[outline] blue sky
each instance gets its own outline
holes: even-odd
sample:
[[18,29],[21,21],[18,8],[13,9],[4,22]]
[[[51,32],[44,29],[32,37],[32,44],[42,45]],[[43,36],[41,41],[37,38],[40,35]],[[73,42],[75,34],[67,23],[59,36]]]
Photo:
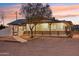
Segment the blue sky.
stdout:
[[[52,13],[54,17],[56,17],[57,19],[60,19],[60,20],[69,20],[69,21],[72,21],[74,24],[79,24],[79,3],[49,3],[49,5],[51,5],[51,10],[52,10]],[[5,15],[6,16],[6,19],[7,19],[6,22],[7,22],[13,19],[15,19],[15,15],[14,15],[15,14],[15,11],[18,11],[19,10],[18,7],[19,7],[19,3],[0,3],[0,11],[5,11],[6,14]],[[9,20],[7,21],[7,20]],[[15,6],[15,7],[14,7]],[[4,8],[3,8],[4,7]],[[8,8],[7,7],[8,7]]]
[[55,6],[64,6],[75,5],[79,5],[79,3],[51,3],[48,5]]
[[9,6],[16,5],[16,3],[0,3],[0,7],[5,7]]
[[[75,5],[79,5],[79,3],[49,3],[49,5],[54,6],[64,6]],[[0,3],[0,7],[5,7],[15,5],[18,3]]]

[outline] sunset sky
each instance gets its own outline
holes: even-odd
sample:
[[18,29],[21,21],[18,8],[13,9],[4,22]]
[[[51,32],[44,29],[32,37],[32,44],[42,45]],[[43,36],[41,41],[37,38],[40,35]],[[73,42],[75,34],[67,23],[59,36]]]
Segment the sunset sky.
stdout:
[[[51,3],[49,4],[52,11],[52,16],[53,16],[60,20],[69,20],[73,22],[75,24],[79,24],[79,4],[77,3]],[[21,17],[23,16],[19,15],[19,11],[21,4],[17,3],[19,4],[13,3],[0,3],[0,16],[2,11],[3,13],[4,11],[5,20],[5,24],[7,24],[9,22],[14,21],[16,17],[15,14],[16,10],[18,13],[18,18],[23,18]],[[1,23],[1,18],[0,21]]]

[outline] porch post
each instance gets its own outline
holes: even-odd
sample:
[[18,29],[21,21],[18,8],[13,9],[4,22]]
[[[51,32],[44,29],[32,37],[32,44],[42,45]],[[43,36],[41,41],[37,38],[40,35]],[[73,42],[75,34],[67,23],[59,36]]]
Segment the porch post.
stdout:
[[59,32],[58,23],[56,26],[56,29],[58,29],[57,31],[57,35],[59,38]]
[[29,27],[27,23],[26,25],[27,33],[27,35],[30,35]]
[[36,34],[36,23],[35,25],[35,36]]
[[13,37],[14,35],[14,26],[13,24],[12,31]]
[[27,35],[28,35],[27,26],[27,24],[25,24],[25,30]]
[[[43,28],[40,32],[42,33],[42,37],[44,33]],[[42,24],[41,22],[40,24]]]
[[24,32],[24,24],[22,28],[23,28],[22,30],[23,32],[23,36],[25,33]]
[[24,30],[24,24],[23,26],[23,32]]
[[51,23],[49,23],[49,35],[51,35]]
[[19,35],[19,26],[17,26],[17,35]]

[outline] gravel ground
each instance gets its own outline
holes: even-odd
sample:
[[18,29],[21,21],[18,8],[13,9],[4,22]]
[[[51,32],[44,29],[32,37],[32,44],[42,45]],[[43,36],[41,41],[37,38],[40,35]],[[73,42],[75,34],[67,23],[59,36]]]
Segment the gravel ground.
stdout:
[[[5,56],[79,56],[79,40],[78,35],[77,37],[69,38],[61,38],[47,37],[39,37],[29,41],[26,43],[13,42],[15,41],[11,42],[10,42],[6,41],[8,42],[4,41],[5,42],[1,41],[0,42],[0,55]],[[4,39],[6,39],[5,37]]]

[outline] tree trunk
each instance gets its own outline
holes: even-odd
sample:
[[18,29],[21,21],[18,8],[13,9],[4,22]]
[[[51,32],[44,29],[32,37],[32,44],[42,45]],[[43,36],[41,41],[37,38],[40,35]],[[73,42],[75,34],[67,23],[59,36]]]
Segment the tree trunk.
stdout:
[[33,38],[34,37],[33,34],[33,29],[30,29],[30,32],[31,36],[29,37]]
[[34,37],[33,34],[33,29],[36,25],[35,23],[32,27],[31,23],[29,26],[30,30],[30,34],[31,36],[29,37],[33,38]]

